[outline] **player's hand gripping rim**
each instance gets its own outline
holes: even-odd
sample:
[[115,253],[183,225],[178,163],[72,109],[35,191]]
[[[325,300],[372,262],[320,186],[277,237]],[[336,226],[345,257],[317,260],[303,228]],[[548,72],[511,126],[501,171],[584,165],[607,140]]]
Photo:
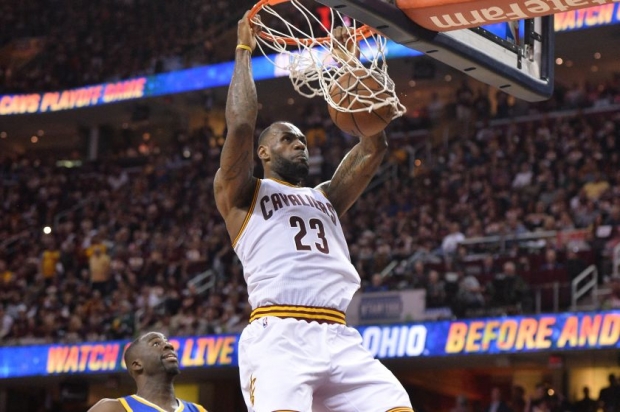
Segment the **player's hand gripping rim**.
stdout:
[[245,49],[252,52],[256,47],[257,42],[256,37],[261,32],[260,20],[260,16],[255,15],[251,21],[249,17],[250,11],[247,11],[238,23],[237,38],[238,36],[237,45],[237,49]]

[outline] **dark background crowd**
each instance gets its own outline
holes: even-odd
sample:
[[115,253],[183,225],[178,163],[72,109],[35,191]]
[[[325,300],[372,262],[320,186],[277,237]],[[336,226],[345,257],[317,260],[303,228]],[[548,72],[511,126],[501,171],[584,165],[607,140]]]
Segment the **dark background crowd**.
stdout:
[[[393,122],[388,129],[391,148],[379,178],[342,220],[353,262],[361,275],[363,292],[418,288],[426,290],[426,309],[446,309],[446,316],[516,313],[568,308],[571,303],[570,283],[593,263],[608,293],[593,301],[594,307],[619,307],[620,287],[614,275],[613,250],[618,241],[620,176],[618,165],[620,137],[620,75],[600,84],[557,84],[552,99],[535,105],[512,99],[499,91],[491,102],[488,90],[463,80],[449,100],[433,94],[423,108]],[[169,131],[169,141],[156,150],[138,150],[130,145],[76,169],[57,167],[53,156],[0,153],[0,343],[11,344],[127,338],[152,327],[171,335],[231,332],[243,329],[249,313],[243,275],[213,201],[212,184],[223,139],[206,124],[199,129]],[[0,14],[0,93],[56,90],[218,62],[218,42],[229,41],[241,8],[246,9],[255,2],[245,0],[232,7],[229,2],[110,0],[86,2],[12,0],[3,3]],[[356,140],[334,127],[321,104],[307,104],[295,113],[307,137],[311,157],[310,186],[327,179]],[[431,132],[449,122],[457,133],[438,139]],[[272,120],[262,112],[257,133]],[[6,53],[23,57],[7,64]],[[432,131],[413,136],[411,130]],[[554,299],[553,286],[561,288]]]
[[[240,10],[249,8],[255,2],[248,0],[239,0],[232,4],[227,1],[200,1],[98,0],[83,2],[64,0],[8,0],[0,5],[0,94],[49,91],[76,87],[187,68],[216,62],[218,42],[236,26]],[[22,58],[16,61],[1,58],[3,49],[17,51]]]
[[[342,221],[352,260],[362,279],[362,294],[418,289],[425,290],[425,316],[459,318],[566,310],[572,308],[571,284],[588,268],[595,268],[600,292],[592,295],[580,309],[620,309],[620,284],[614,252],[620,241],[620,74],[598,84],[580,81],[569,84],[557,83],[552,99],[534,104],[513,99],[501,92],[491,95],[486,87],[465,79],[448,94],[430,93],[423,105],[389,125],[390,149],[379,175]],[[213,177],[217,169],[223,136],[206,123],[200,128],[167,129],[168,139],[156,143],[127,139],[125,145],[104,151],[97,161],[84,161],[79,168],[60,167],[54,154],[0,152],[0,346],[127,339],[155,329],[169,336],[238,333],[246,326],[250,311],[243,273],[213,199]],[[247,9],[255,0],[225,1],[98,0],[79,2],[63,0],[9,0],[0,4],[0,95],[65,89],[221,62],[221,44],[233,41],[239,10]],[[549,385],[541,382],[529,398],[522,387],[490,387],[490,405],[470,400],[465,395],[456,397],[453,412],[562,412],[620,411],[620,384],[612,373],[607,387],[593,395],[585,386],[582,396],[572,405]],[[324,102],[293,106],[290,114],[307,136],[311,165],[308,187],[328,179],[357,139],[338,130],[327,117]],[[218,116],[223,102],[211,102],[203,115],[207,118]],[[275,119],[261,110],[256,135]],[[258,161],[255,175],[262,176]]]
[[[399,134],[400,121],[395,123],[391,148],[378,184],[370,189],[341,220],[354,264],[361,275],[364,292],[414,288],[426,289],[426,308],[448,308],[450,315],[460,317],[488,313],[518,313],[554,309],[550,291],[542,288],[556,282],[562,285],[559,305],[565,310],[570,304],[569,283],[592,263],[597,266],[600,281],[612,292],[596,303],[597,307],[619,307],[620,289],[612,273],[612,251],[619,238],[620,212],[620,174],[619,165],[620,113],[617,109],[586,114],[571,112],[540,116],[538,120],[499,122],[480,121],[459,138],[437,144],[425,155],[411,161],[411,143]],[[12,155],[0,159],[0,240],[0,323],[0,337],[4,344],[115,339],[130,337],[153,327],[170,335],[234,332],[245,326],[249,313],[242,269],[235,255],[212,197],[213,176],[218,167],[220,147],[212,130],[206,126],[194,131],[175,133],[174,143],[160,150],[158,155],[110,158],[75,168],[56,167],[49,159]],[[356,140],[335,128],[317,109],[310,108],[302,127],[307,133],[311,156],[310,186],[327,179]],[[535,291],[541,289],[542,307],[536,307]],[[495,236],[493,243],[471,241]],[[261,119],[257,134],[270,120]]]

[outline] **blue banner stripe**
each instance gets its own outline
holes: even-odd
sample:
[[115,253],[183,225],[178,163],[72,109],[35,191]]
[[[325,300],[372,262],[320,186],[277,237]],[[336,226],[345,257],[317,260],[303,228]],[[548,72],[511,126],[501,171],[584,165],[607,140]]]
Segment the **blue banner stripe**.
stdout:
[[[415,323],[398,325],[362,326],[356,328],[362,337],[364,346],[378,359],[398,358],[487,355],[553,351],[611,349],[620,348],[620,310],[602,312],[555,314]],[[10,378],[66,374],[80,374],[124,372],[125,368],[122,363],[123,351],[129,341],[112,341],[65,345],[49,345],[0,348],[0,378]],[[240,335],[217,335],[175,338],[169,338],[178,353],[181,368],[237,367],[238,343]]]

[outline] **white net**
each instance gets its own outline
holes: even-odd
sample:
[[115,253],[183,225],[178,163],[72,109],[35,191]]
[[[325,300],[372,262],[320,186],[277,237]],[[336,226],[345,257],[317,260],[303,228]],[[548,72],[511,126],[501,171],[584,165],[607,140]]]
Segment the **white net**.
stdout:
[[[322,96],[332,108],[342,112],[370,112],[387,107],[391,108],[392,119],[402,116],[405,112],[405,108],[400,102],[395,91],[395,84],[387,73],[386,52],[387,39],[366,29],[367,37],[358,36],[358,53],[352,50],[328,35],[337,27],[347,27],[351,30],[360,29],[359,23],[330,8],[330,19],[319,18],[298,0],[290,0],[279,6],[280,13],[273,6],[263,5],[260,14],[261,19],[253,19],[253,23],[261,27],[262,35],[257,37],[259,49],[266,58],[282,73],[287,73],[296,91],[307,98]],[[288,19],[280,15],[286,7]],[[291,12],[296,13],[295,18],[290,17]]]

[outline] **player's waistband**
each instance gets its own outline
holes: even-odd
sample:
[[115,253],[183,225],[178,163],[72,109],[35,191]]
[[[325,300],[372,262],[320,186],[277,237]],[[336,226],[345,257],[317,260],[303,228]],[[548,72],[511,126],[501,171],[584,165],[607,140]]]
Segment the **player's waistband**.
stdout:
[[334,309],[318,307],[283,305],[274,305],[256,308],[252,312],[250,318],[250,322],[268,316],[272,316],[282,318],[291,318],[299,320],[304,320],[309,322],[314,321],[319,323],[338,324],[346,325],[345,313],[341,311]]

